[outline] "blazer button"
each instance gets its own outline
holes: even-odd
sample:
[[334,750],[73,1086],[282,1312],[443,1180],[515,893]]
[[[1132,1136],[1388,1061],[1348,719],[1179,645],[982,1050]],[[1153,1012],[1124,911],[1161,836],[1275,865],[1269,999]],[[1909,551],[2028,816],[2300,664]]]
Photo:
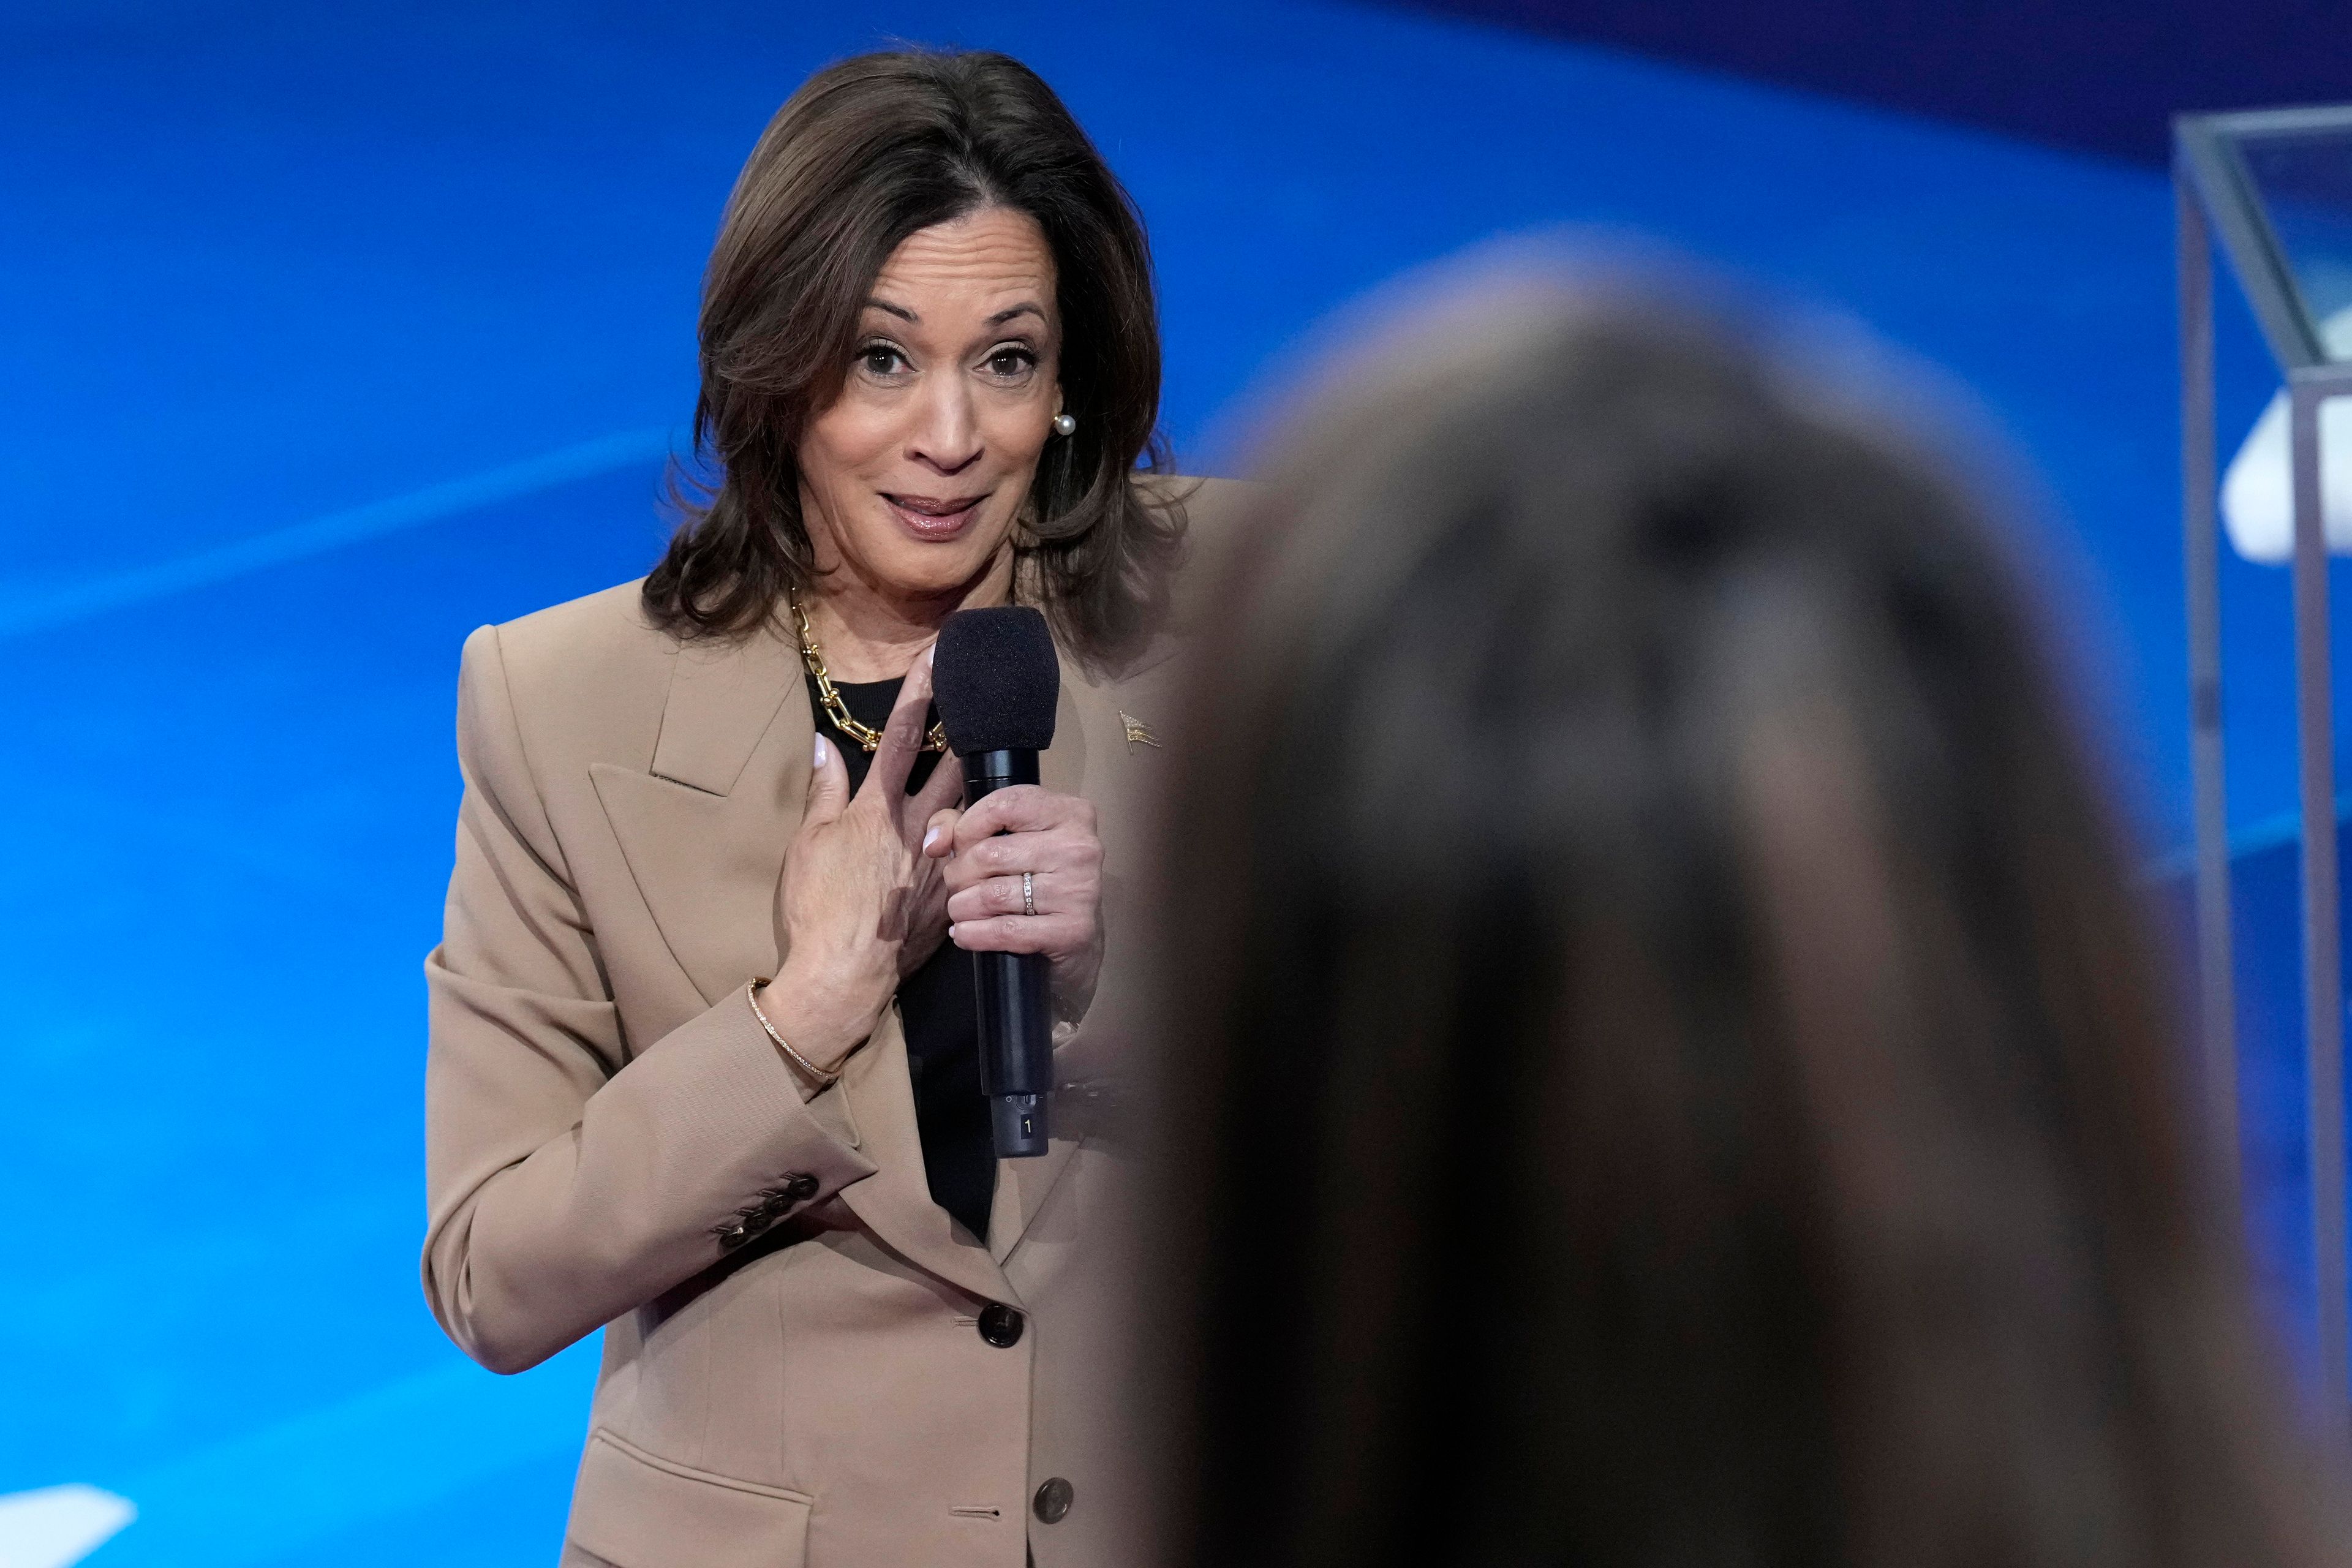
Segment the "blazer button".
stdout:
[[743,1245],[749,1238],[751,1232],[745,1224],[740,1223],[719,1228],[716,1233],[723,1250],[731,1250]]
[[807,1173],[793,1173],[788,1177],[784,1191],[793,1202],[805,1202],[814,1197],[819,1190],[820,1183],[814,1175]]
[[792,1206],[794,1200],[790,1194],[782,1192],[772,1192],[764,1194],[758,1207],[760,1214],[771,1216],[780,1215]]
[[987,1343],[999,1348],[1009,1348],[1019,1341],[1024,1329],[1024,1318],[1019,1310],[1002,1303],[991,1303],[981,1311],[977,1320],[979,1334]]
[[1037,1489],[1033,1500],[1033,1511],[1041,1521],[1051,1524],[1060,1522],[1068,1513],[1074,1499],[1074,1488],[1066,1479],[1056,1477],[1046,1480]]

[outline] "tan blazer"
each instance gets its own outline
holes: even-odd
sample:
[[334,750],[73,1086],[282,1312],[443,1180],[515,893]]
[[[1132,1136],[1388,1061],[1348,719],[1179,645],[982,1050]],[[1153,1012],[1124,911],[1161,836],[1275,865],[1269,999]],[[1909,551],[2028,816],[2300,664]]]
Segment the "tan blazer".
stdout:
[[1142,1477],[1124,1429],[1118,1375],[1132,1156],[1120,1077],[1134,1034],[1135,868],[1144,864],[1152,787],[1168,757],[1136,729],[1173,720],[1173,658],[1115,685],[1093,685],[1068,666],[1045,783],[1096,802],[1105,849],[1107,951],[1103,987],[1076,1035],[1059,1045],[1050,1154],[1002,1163],[985,1248],[929,1199],[895,1008],[833,1087],[807,1100],[745,1003],[745,983],[780,967],[772,895],[805,793],[814,729],[796,650],[772,635],[724,649],[681,646],[646,625],[630,584],[471,635],[464,647],[457,734],[465,786],[444,940],[429,959],[427,1298],[446,1331],[485,1366],[512,1373],[604,1326],[604,1352],[562,1561],[646,1568],[918,1568],[925,1564],[1109,1568],[1140,1558]]

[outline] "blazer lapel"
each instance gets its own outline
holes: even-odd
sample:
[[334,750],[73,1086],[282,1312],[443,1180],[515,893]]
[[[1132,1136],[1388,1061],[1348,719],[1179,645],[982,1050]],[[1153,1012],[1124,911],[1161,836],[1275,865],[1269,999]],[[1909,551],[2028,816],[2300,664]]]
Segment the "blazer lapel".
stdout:
[[678,653],[649,773],[603,763],[591,767],[592,781],[644,901],[677,963],[707,1005],[753,976],[772,974],[780,959],[772,901],[786,847],[799,823],[808,781],[813,723],[795,652],[766,631],[741,644],[687,647]]
[[886,1012],[875,1036],[845,1063],[841,1087],[864,1141],[862,1151],[878,1166],[875,1174],[843,1188],[840,1194],[868,1227],[911,1261],[986,1300],[1018,1302],[991,1251],[959,1237],[946,1211],[934,1202],[929,1190],[914,1110],[902,1025],[896,1005]]
[[[1000,1202],[991,1222],[990,1253],[1001,1265],[1024,1238],[1053,1187],[1059,1182],[1084,1137],[1051,1136],[1045,1156],[997,1162],[999,1184],[1011,1190],[1013,1225],[1003,1223],[1004,1204]],[[1089,701],[1095,692],[1066,658],[1063,659],[1053,745],[1040,757],[1040,784],[1057,793],[1084,795],[1087,780]],[[1068,1125],[1078,1109],[1061,1097],[1048,1114]],[[1056,1084],[1065,1074],[1057,1053]]]
[[[1149,723],[1122,710],[1121,704],[1142,703],[1149,718],[1164,718],[1173,666],[1156,665],[1150,681],[1091,682],[1065,660],[1054,745],[1041,760],[1041,782],[1057,791],[1083,795],[1096,803],[1106,822],[1106,838],[1122,838],[1129,848],[1155,837],[1150,822],[1160,798],[1156,785],[1162,752]],[[1129,973],[1124,1005],[1119,982],[1108,976],[1086,1026],[1055,1053],[1055,1136],[1044,1158],[1000,1163],[1000,1181],[1012,1191],[999,1195],[998,1223],[991,1226],[992,1251],[1002,1263],[1019,1247],[1082,1145],[1109,1146],[1126,1135],[1117,1129],[1129,1120],[1132,977]],[[1116,920],[1137,920],[1144,912],[1133,906],[1140,868],[1121,864],[1109,868],[1104,892]],[[1136,932],[1114,931],[1112,966],[1137,964]]]
[[[1084,1136],[1064,1138],[1053,1135],[1045,1156],[997,1162],[1000,1184],[1006,1189],[991,1217],[990,1257],[1001,1266],[1022,1243],[1049,1194],[1064,1175]],[[1066,1097],[1058,1097],[1049,1115],[1066,1118],[1070,1110]],[[1003,1222],[1008,1216],[1014,1222],[1009,1226]],[[1003,1213],[1009,1201],[1010,1215]]]
[[1043,786],[1065,794],[1082,795],[1087,779],[1087,741],[1084,699],[1093,694],[1066,658],[1062,664],[1053,743],[1040,758],[1040,782]]

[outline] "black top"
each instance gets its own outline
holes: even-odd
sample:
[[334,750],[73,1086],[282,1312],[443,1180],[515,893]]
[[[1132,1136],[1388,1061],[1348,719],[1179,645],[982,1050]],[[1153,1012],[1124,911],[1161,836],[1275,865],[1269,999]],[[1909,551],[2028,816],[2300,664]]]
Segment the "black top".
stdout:
[[[980,1083],[975,978],[970,954],[943,940],[936,952],[898,988],[916,1115],[929,1189],[933,1200],[984,1243],[996,1173],[989,1110]],[[835,683],[853,719],[877,730],[884,727],[903,682]],[[844,756],[853,794],[862,785],[872,759],[858,742],[843,735],[818,702],[814,679],[806,679],[817,729]],[[918,756],[906,787],[910,795],[919,789],[944,754],[925,752]],[[927,726],[938,721],[935,708],[926,718]]]

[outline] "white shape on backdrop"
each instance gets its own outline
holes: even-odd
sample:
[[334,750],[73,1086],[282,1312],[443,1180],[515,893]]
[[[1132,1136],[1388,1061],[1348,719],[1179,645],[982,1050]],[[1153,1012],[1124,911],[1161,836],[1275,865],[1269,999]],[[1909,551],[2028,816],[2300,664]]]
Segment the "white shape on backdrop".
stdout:
[[[2274,564],[2290,562],[2293,550],[2293,513],[2288,395],[2284,389],[2272,398],[2226,471],[2219,501],[2226,531],[2234,550],[2250,562]],[[2321,404],[2318,421],[2324,536],[2330,552],[2352,554],[2352,397],[2336,397]],[[2352,358],[2352,309],[2334,313],[2322,324],[2321,336],[2331,357]]]
[[72,1483],[0,1497],[0,1568],[66,1568],[81,1561],[135,1519],[137,1510],[127,1500],[90,1486]]

